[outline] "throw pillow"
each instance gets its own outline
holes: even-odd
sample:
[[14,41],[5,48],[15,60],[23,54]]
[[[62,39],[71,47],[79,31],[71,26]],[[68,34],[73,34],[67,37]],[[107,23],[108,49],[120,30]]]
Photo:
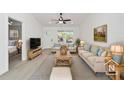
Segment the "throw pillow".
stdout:
[[113,55],[112,58],[115,62],[120,63],[121,63],[122,56],[120,55]]
[[101,56],[101,54],[105,51],[101,48],[99,48],[97,52],[97,56]]
[[94,55],[97,55],[98,49],[99,51],[99,46],[93,45],[92,44],[91,51]]
[[89,45],[91,44],[85,44],[84,47],[85,52],[86,51],[90,51],[91,46]]
[[74,47],[74,44],[68,44],[68,47]]
[[15,46],[16,45],[16,41],[14,40],[9,40],[9,46]]
[[107,53],[106,51],[103,51],[101,55],[101,57],[105,57]]

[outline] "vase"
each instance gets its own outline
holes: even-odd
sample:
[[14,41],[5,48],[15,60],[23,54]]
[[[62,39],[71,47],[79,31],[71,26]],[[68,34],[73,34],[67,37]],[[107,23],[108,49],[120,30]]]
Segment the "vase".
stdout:
[[65,46],[61,46],[60,50],[60,54],[63,55],[67,55],[67,47]]

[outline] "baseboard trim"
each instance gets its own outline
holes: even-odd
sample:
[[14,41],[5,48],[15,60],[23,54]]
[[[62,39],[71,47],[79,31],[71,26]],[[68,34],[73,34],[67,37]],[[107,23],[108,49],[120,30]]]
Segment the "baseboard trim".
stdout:
[[4,69],[0,69],[0,75],[1,75],[9,71],[9,69],[7,68],[2,68]]

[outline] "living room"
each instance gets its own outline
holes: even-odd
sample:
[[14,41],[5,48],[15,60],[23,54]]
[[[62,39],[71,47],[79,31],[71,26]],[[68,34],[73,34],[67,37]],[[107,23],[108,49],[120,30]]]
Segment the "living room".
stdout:
[[123,0],[63,0],[1,0],[0,3],[0,92],[7,93],[17,93],[17,92],[21,93],[25,92],[32,93],[36,92],[39,93],[45,92],[46,93],[58,93],[58,92],[62,93],[66,92],[67,93],[85,93],[97,93],[102,92],[119,93],[123,92],[124,63],[124,42],[123,38],[124,30],[123,26],[124,24],[124,5]]
[[[45,64],[47,68],[48,67],[50,66],[49,72],[44,71],[41,75],[45,78],[38,77],[38,78],[34,76],[36,78],[18,78],[13,75],[18,76],[18,74],[14,73],[12,72],[17,71],[14,69],[10,70],[9,67],[8,43],[9,41],[7,40],[8,36],[8,18],[11,18],[16,20],[22,22],[22,50],[21,61],[11,68],[19,67],[17,66],[25,62],[27,63],[32,62],[32,64],[30,67],[30,70],[34,64],[35,65],[37,65],[33,63],[40,60],[45,61],[49,61],[54,59],[51,57],[54,57],[55,53],[51,53],[60,50],[61,45],[74,46],[70,48],[73,49],[74,54],[72,54],[72,58],[76,61],[77,60],[81,63],[75,64],[72,65],[72,71],[70,71],[72,75],[71,74],[72,79],[78,79],[82,80],[89,79],[102,79],[110,79],[112,78],[107,78],[107,76],[105,73],[103,74],[95,72],[90,66],[84,63],[83,62],[83,66],[82,63],[85,59],[82,59],[80,54],[76,54],[77,50],[76,48],[77,46],[75,43],[77,39],[79,39],[84,42],[86,46],[87,44],[101,46],[103,47],[110,48],[113,43],[118,43],[123,45],[123,33],[124,15],[122,12],[121,14],[115,13],[36,13],[28,14],[19,13],[21,14],[15,13],[1,13],[0,16],[0,23],[2,27],[3,28],[0,28],[2,31],[0,38],[2,41],[0,42],[2,46],[1,46],[0,50],[1,60],[2,60],[0,64],[1,64],[0,73],[2,76],[1,80],[2,79],[50,79],[50,77],[52,73],[52,68],[54,64],[48,65],[50,64]],[[30,61],[28,57],[28,52],[30,49],[30,38],[40,38],[40,45],[39,45],[42,49],[43,53],[41,55]],[[94,35],[96,29],[96,31],[100,28],[104,29],[105,33],[104,40],[95,40]],[[31,74],[36,71],[40,65],[41,67],[41,63],[39,62],[39,65],[38,65],[34,68],[35,70],[30,71]],[[82,69],[86,72],[85,73],[84,77],[83,75],[78,77],[79,74],[84,73],[84,72],[79,72]],[[53,50],[54,46],[58,45],[59,43],[59,48]],[[67,22],[63,21],[61,24],[61,17],[62,19],[63,20],[68,20]],[[79,51],[83,51],[81,50],[80,50],[83,46],[79,46],[79,50]],[[86,70],[82,68],[84,66],[86,66]],[[104,65],[106,63],[102,63],[102,68]],[[66,35],[62,36],[63,32]],[[21,74],[22,73],[26,70],[22,70]],[[25,69],[20,67],[19,69]],[[89,77],[87,76],[93,76],[91,77],[87,78]],[[66,38],[64,37],[68,37],[68,39]],[[27,73],[29,73],[28,71],[27,69]],[[104,72],[106,71],[102,71],[100,72]],[[82,66],[80,69],[81,64]],[[60,25],[59,23],[60,20]],[[47,69],[42,69],[45,70]]]

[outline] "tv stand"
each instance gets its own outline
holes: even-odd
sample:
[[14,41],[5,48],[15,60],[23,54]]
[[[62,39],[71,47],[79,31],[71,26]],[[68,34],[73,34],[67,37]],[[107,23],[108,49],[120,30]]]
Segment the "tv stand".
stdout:
[[31,60],[40,55],[41,53],[42,55],[42,48],[35,48],[37,49],[32,49],[28,51],[28,59]]

